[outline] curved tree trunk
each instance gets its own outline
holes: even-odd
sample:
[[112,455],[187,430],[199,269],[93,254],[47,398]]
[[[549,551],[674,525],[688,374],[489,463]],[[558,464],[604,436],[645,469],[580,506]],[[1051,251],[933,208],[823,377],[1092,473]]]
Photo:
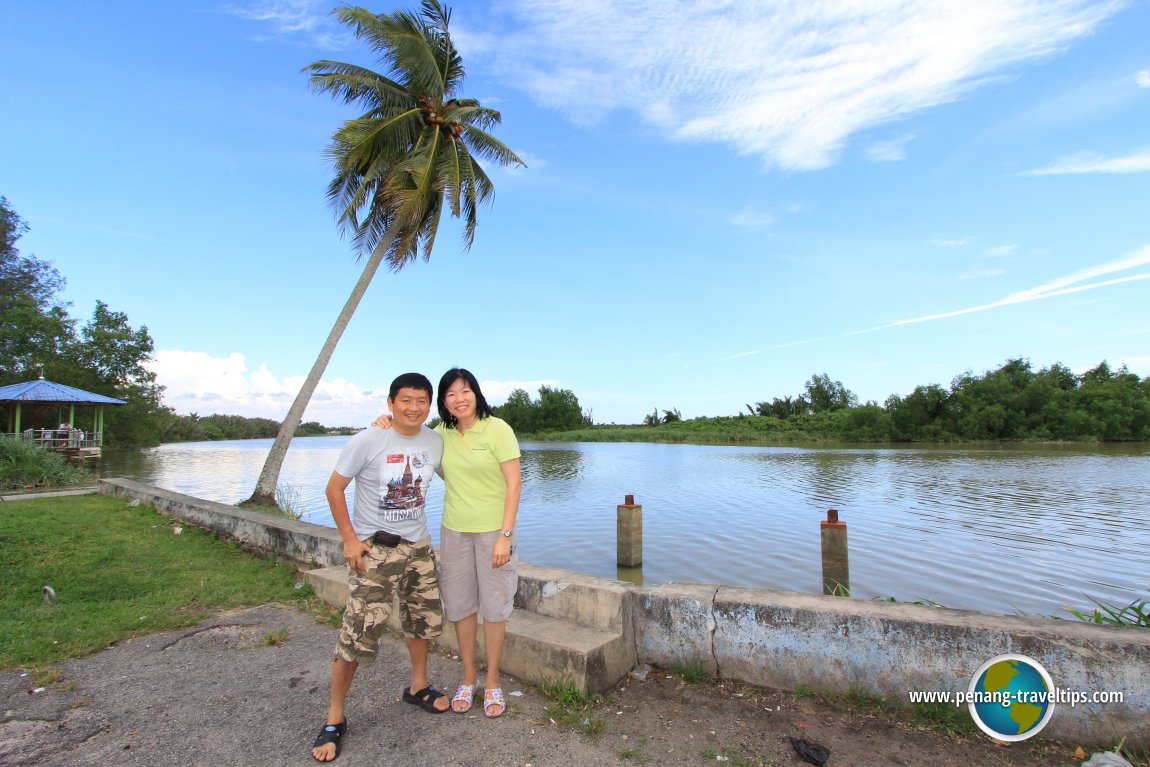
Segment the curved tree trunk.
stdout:
[[275,493],[281,468],[292,439],[301,421],[305,410],[343,333],[380,265],[393,239],[389,236],[379,243],[368,260],[361,275],[337,319],[314,364],[283,421],[262,469],[252,496],[243,503],[250,505],[277,505]]

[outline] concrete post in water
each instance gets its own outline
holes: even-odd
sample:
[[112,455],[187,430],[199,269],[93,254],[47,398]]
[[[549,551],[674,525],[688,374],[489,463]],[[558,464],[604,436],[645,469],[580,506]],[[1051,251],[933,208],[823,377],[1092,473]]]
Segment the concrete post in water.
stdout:
[[617,564],[622,567],[639,567],[642,563],[642,541],[643,537],[642,512],[642,506],[635,504],[633,495],[626,495],[624,504],[617,506]]
[[847,524],[838,520],[838,510],[829,508],[826,519],[820,523],[821,531],[823,590],[826,595],[849,596],[850,590],[847,531]]

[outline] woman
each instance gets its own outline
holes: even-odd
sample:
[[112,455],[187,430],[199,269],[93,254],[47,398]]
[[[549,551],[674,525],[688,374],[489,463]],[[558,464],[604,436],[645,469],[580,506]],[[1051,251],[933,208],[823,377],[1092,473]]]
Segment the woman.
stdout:
[[[484,714],[490,718],[501,716],[506,709],[499,671],[507,622],[511,614],[518,581],[514,534],[521,489],[519,444],[510,426],[492,413],[472,372],[455,367],[444,374],[437,389],[437,407],[442,423],[435,428],[445,441],[441,472],[446,486],[440,540],[440,590],[446,618],[454,623],[463,669],[463,678],[452,699],[452,710],[463,714],[471,709],[478,680],[476,662],[479,615],[483,620],[487,667],[483,700]],[[390,426],[390,420],[382,416],[375,425]]]

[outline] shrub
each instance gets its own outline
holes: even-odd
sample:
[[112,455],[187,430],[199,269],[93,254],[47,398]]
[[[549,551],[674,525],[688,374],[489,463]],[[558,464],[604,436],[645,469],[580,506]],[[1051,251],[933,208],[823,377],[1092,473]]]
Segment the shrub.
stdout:
[[18,437],[0,436],[0,487],[7,489],[16,489],[28,487],[65,486],[82,484],[90,480],[91,474],[85,469],[70,464],[65,456]]

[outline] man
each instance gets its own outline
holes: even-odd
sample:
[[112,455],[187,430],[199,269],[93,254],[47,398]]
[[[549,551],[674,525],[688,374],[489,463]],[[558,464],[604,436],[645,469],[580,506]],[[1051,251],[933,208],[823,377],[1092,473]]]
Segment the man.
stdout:
[[[411,685],[404,690],[402,699],[435,714],[449,710],[449,699],[430,685],[427,675],[429,640],[441,634],[442,612],[433,553],[424,510],[427,489],[442,459],[443,443],[439,435],[424,426],[432,402],[432,385],[424,375],[408,372],[392,381],[387,402],[393,418],[392,429],[367,429],[353,436],[345,446],[326,487],[326,497],[341,537],[349,570],[349,596],[333,660],[330,699],[326,723],[313,745],[312,756],[320,763],[338,758],[347,723],[343,706],[358,666],[375,660],[379,639],[390,613],[393,595],[399,594],[401,623],[411,663]],[[349,515],[345,492],[350,482],[355,481],[354,518]]]

